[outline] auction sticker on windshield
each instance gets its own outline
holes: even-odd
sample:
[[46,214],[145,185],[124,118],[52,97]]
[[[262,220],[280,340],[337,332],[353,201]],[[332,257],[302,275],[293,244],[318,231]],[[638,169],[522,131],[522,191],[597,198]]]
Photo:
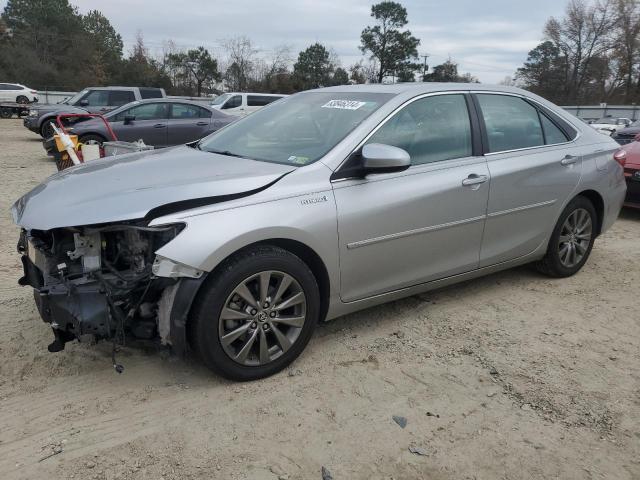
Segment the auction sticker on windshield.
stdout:
[[335,99],[337,100],[331,100],[321,107],[324,108],[332,108],[350,110],[356,110],[366,104],[366,102],[351,100],[341,100]]

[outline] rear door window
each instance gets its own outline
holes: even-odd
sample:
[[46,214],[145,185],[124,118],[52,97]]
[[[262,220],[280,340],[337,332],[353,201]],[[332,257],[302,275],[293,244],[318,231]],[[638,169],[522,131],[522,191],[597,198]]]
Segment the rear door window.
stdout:
[[142,99],[160,98],[164,98],[163,97],[161,89],[155,88],[140,88],[139,91],[140,91],[140,95]]
[[121,106],[131,102],[135,100],[135,97],[133,91],[110,91],[110,106]]
[[489,152],[499,152],[545,145],[542,127],[537,109],[523,99],[513,96],[494,94],[478,94],[477,96],[486,128]]
[[171,119],[181,119],[204,118],[209,118],[210,116],[209,112],[205,109],[194,105],[182,104],[173,104],[172,107]]

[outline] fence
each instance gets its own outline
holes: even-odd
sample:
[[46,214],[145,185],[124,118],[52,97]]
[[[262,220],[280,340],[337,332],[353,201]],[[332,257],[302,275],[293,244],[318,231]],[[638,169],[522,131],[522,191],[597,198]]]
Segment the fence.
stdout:
[[615,117],[629,118],[634,121],[640,119],[640,107],[636,105],[626,106],[613,105],[607,106],[563,106],[562,108],[579,118],[586,120],[594,120],[608,116]]

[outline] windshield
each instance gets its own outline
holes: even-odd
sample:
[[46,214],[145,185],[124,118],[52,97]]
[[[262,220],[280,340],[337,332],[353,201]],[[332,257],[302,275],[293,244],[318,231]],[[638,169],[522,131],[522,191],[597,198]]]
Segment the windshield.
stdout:
[[75,104],[77,102],[89,91],[85,89],[86,90],[83,90],[71,97],[66,99],[59,103],[61,103],[71,105]]
[[365,119],[394,95],[390,94],[355,92],[350,93],[306,92],[279,100],[207,137],[200,142],[199,148],[206,151],[270,162],[299,166],[313,163],[322,157]]
[[211,104],[212,105],[222,105],[227,99],[231,97],[231,94],[227,93],[225,93],[215,98]]

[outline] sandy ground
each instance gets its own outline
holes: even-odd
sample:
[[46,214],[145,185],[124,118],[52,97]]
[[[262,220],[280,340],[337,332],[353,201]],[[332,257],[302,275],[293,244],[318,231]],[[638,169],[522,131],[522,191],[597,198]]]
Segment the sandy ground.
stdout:
[[[640,213],[625,210],[612,230],[598,240],[586,268],[572,279],[550,280],[525,267],[378,307],[320,326],[304,354],[289,370],[260,382],[236,384],[221,380],[195,362],[136,350],[125,350],[119,357],[127,370],[120,376],[111,367],[108,347],[69,344],[63,353],[51,354],[45,350],[53,335],[37,315],[29,289],[17,286],[21,266],[14,248],[19,231],[10,221],[9,204],[56,169],[45,155],[37,136],[24,129],[18,120],[0,120],[0,383],[0,475],[3,479],[24,478],[127,479],[320,479],[323,465],[334,479],[639,479],[640,475],[640,333],[638,290],[640,283]],[[393,415],[407,418],[405,429],[394,423]]]

